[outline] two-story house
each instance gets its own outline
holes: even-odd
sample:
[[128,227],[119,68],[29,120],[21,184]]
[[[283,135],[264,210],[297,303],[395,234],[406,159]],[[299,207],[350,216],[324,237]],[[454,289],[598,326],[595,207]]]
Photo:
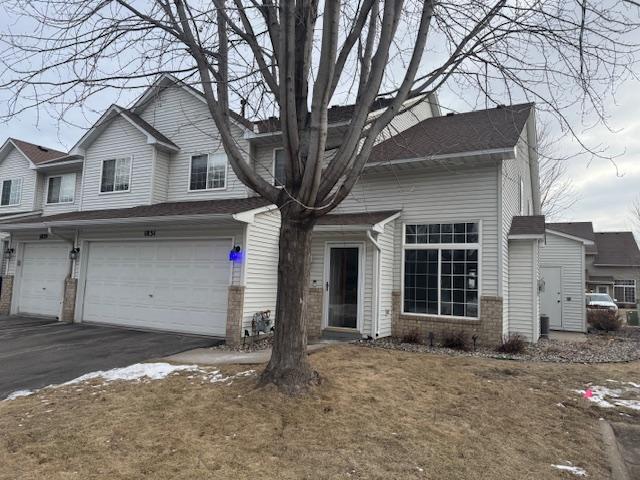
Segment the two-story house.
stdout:
[[[165,74],[128,109],[113,105],[67,154],[59,151],[37,162],[13,140],[0,151],[0,182],[10,193],[0,192],[11,216],[0,218],[0,230],[11,233],[4,252],[5,266],[0,312],[55,316],[64,321],[87,322],[227,337],[227,342],[237,342],[250,326],[254,312],[275,309],[279,218],[278,210],[242,184],[232,172],[201,93]],[[417,331],[424,336],[458,329],[477,336],[478,343],[495,344],[508,333],[519,333],[536,342],[538,336],[538,257],[545,226],[540,211],[534,106],[527,104],[442,116],[434,96],[409,104],[376,146],[356,188],[336,212],[321,219],[314,232],[307,326],[312,338],[326,333],[378,337]],[[237,142],[257,171],[277,184],[282,174],[278,120],[252,122],[234,115],[232,128]],[[330,146],[349,123],[351,106],[331,108]],[[20,195],[14,193],[13,181],[22,182]]]

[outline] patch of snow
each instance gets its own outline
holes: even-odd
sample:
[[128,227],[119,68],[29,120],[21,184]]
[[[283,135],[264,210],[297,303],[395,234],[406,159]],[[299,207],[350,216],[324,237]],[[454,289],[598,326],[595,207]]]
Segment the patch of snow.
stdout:
[[573,466],[569,464],[570,465],[552,465],[553,468],[571,473],[574,475],[579,476],[587,476],[586,470],[582,469],[583,468]]
[[5,401],[11,401],[21,397],[29,396],[36,392],[29,390],[17,390],[8,395],[5,399]]
[[159,380],[165,378],[173,373],[181,371],[198,371],[201,369],[196,365],[174,365],[167,363],[138,363],[126,367],[88,373],[70,381],[64,383],[63,385],[75,385],[89,380],[98,379],[102,379],[106,382],[122,380],[127,381],[136,381],[145,378],[153,380]]
[[614,401],[615,405],[624,407],[635,410],[640,410],[640,401],[636,400],[627,400],[622,399]]

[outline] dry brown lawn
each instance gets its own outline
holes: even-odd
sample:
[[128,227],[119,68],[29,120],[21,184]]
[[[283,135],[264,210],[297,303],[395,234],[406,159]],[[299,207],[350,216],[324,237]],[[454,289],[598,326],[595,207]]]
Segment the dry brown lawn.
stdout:
[[[326,380],[307,398],[287,398],[272,389],[254,389],[255,377],[236,379],[230,384],[204,383],[184,372],[160,381],[136,383],[116,382],[104,387],[87,385],[45,390],[35,395],[0,403],[0,479],[45,479],[335,479],[550,479],[575,478],[550,466],[567,461],[586,469],[590,479],[609,478],[598,429],[598,417],[621,418],[619,413],[600,409],[570,391],[592,381],[601,384],[608,379],[640,382],[639,363],[594,366],[527,363],[399,352],[350,346],[334,346],[314,354],[311,361]],[[640,412],[629,412],[627,420],[640,423]],[[234,366],[225,371],[240,371]]]

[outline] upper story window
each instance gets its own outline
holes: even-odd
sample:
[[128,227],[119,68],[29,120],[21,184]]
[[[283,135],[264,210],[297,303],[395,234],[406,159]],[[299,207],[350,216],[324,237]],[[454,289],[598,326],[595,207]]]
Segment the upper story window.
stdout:
[[0,196],[0,206],[10,206],[19,205],[21,201],[22,181],[21,177],[14,179],[8,179],[2,181]]
[[221,152],[216,154],[207,154],[195,155],[191,157],[190,181],[189,186],[189,191],[206,190],[226,189],[227,165],[228,164],[226,155]]
[[63,175],[48,177],[47,196],[46,204],[72,203],[74,201],[76,174],[72,173]]
[[404,273],[403,278],[403,312],[411,314],[434,315],[473,318],[478,318],[479,292],[479,255],[480,247],[478,223],[445,223],[443,224],[418,224],[406,225],[403,252]]
[[284,186],[286,179],[285,160],[284,149],[274,149],[273,168],[273,181],[275,186]]
[[131,157],[124,157],[126,158],[121,158],[105,160],[102,163],[102,169],[100,189],[100,193],[119,192],[126,192],[130,190],[130,186],[131,168],[132,164]]

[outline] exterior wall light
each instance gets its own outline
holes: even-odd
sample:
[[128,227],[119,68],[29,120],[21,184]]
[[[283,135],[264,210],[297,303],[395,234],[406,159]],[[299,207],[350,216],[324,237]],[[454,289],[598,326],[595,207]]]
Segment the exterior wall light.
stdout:
[[236,263],[242,262],[242,254],[241,247],[239,246],[234,246],[229,253],[229,260]]
[[78,256],[79,256],[80,248],[76,247],[77,248],[73,248],[69,253],[69,259],[72,260],[77,260]]
[[6,248],[3,253],[3,257],[8,260],[9,259],[14,255],[15,251],[15,249],[13,248]]

